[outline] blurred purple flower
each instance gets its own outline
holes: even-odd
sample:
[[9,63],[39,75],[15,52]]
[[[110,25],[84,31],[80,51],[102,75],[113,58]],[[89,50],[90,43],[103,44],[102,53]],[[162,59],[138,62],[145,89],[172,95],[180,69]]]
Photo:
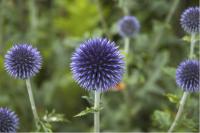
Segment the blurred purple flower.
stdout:
[[4,108],[0,108],[0,132],[16,132],[17,129],[19,124],[19,120],[15,113],[10,110],[11,109]]
[[133,16],[125,16],[119,20],[118,25],[119,34],[123,37],[131,37],[135,35],[139,32],[140,28],[140,24],[137,18]]
[[37,49],[32,47],[31,45],[24,44],[20,44],[14,46],[9,50],[5,56],[5,63],[4,61],[5,68],[10,75],[16,78],[22,79],[26,79],[30,78],[35,75],[35,74],[39,72],[39,70],[41,67],[41,61],[42,61],[40,53]]
[[196,60],[188,60],[181,62],[181,63],[177,69],[176,74],[176,81],[179,87],[181,87],[184,91],[189,92],[199,92],[200,88],[199,90],[200,77],[199,74],[200,76],[200,62]]
[[182,13],[180,21],[181,25],[184,30],[185,31],[191,34],[195,33],[199,33],[200,31],[200,8],[198,7],[191,7],[187,9]]
[[77,48],[71,59],[72,60],[71,67],[74,78],[78,83],[81,86],[87,90],[95,90],[101,92],[107,91],[121,81],[124,71],[124,61],[121,59],[123,58],[120,53],[114,42],[111,42],[106,39],[96,38],[94,39],[90,39],[81,44],[79,48]]

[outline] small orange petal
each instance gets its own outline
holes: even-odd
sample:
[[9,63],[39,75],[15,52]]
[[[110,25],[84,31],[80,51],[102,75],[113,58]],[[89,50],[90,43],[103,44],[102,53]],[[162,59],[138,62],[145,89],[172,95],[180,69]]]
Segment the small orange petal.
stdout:
[[126,87],[125,83],[121,82],[117,84],[113,89],[115,91],[121,91],[125,89]]

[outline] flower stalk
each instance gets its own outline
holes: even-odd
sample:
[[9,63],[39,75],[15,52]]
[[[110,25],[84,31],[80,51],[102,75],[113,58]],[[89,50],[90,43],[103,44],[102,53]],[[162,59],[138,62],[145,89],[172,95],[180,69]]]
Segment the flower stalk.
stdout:
[[38,125],[39,119],[35,104],[33,95],[31,86],[30,79],[27,79],[26,82],[27,89],[28,93],[31,106],[31,107],[33,114],[36,125],[37,127]]
[[195,39],[195,34],[192,34],[191,36],[191,40],[190,53],[189,57],[190,59],[194,58],[194,53]]
[[172,132],[177,124],[183,111],[184,107],[184,106],[186,102],[187,96],[190,94],[188,92],[184,92],[182,97],[180,101],[180,105],[177,113],[175,119],[170,128],[168,132],[168,133],[172,133]]
[[126,65],[126,69],[125,67],[126,73],[125,74],[125,78],[128,78],[128,56],[130,44],[130,38],[126,37],[124,40],[125,43],[124,48],[125,55],[126,59],[126,64],[125,62]]
[[94,108],[96,111],[94,113],[94,132],[96,133],[100,132],[100,110],[99,112],[100,106],[100,92],[96,91],[95,90],[95,95]]

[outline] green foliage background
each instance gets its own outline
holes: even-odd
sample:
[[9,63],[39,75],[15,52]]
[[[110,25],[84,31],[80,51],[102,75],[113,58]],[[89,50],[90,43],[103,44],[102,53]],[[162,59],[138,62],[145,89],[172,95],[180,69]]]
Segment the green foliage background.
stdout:
[[[176,86],[175,79],[175,69],[180,62],[188,57],[189,47],[188,37],[182,38],[186,35],[181,28],[179,22],[181,12],[186,8],[190,6],[198,6],[198,0],[180,0],[174,11],[170,17],[170,13],[174,3],[179,0],[85,0],[0,0],[0,102],[0,106],[8,107],[15,111],[20,118],[20,127],[19,131],[35,131],[33,118],[24,81],[11,78],[4,69],[4,56],[6,52],[13,44],[20,43],[30,43],[39,49],[43,57],[43,64],[42,69],[38,75],[32,79],[33,90],[39,115],[42,117],[48,109],[49,113],[54,109],[59,113],[64,114],[68,122],[53,123],[53,131],[93,131],[93,118],[92,113],[82,117],[72,117],[91,105],[88,101],[80,97],[89,94],[77,85],[73,79],[70,70],[70,58],[74,49],[80,45],[80,43],[86,39],[94,37],[106,36],[115,41],[123,53],[124,40],[118,35],[116,25],[117,21],[123,16],[125,11],[129,10],[130,14],[136,16],[139,20],[141,24],[141,31],[136,37],[131,39],[130,51],[126,59],[129,65],[129,78],[124,80],[126,88],[120,91],[112,91],[104,93],[102,97],[103,110],[101,112],[101,131],[141,131],[145,132],[152,131],[167,131],[175,116],[177,109],[179,100],[183,92]],[[184,113],[175,131],[189,131],[198,132],[199,105],[198,94],[192,93],[188,99],[185,108]],[[198,44],[195,48],[196,55],[198,58]]]

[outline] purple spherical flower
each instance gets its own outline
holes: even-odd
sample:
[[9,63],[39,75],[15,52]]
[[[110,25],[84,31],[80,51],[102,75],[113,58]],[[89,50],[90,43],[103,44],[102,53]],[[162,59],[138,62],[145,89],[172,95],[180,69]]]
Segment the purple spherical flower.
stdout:
[[140,26],[139,22],[137,18],[133,16],[124,16],[123,18],[119,20],[118,25],[119,34],[124,37],[131,37],[135,35],[139,32],[140,28]]
[[199,92],[200,88],[199,89],[200,78],[199,74],[200,76],[200,62],[196,60],[187,60],[182,62],[181,63],[177,69],[176,72],[176,81],[179,87],[181,87],[184,91],[189,92]]
[[182,28],[187,32],[191,34],[198,33],[200,32],[200,8],[198,7],[191,7],[187,9],[182,13],[180,21]]
[[6,108],[0,108],[0,132],[16,132],[17,129],[19,124],[19,120],[15,113],[10,110]]
[[108,39],[94,38],[96,39],[91,39],[86,41],[77,48],[71,59],[72,60],[71,67],[74,78],[78,83],[81,86],[87,90],[95,90],[101,92],[106,91],[113,87],[118,83],[121,81],[123,75],[124,69],[124,62],[120,53],[114,42],[110,42]]
[[40,68],[41,68],[41,57],[40,53],[37,49],[32,47],[31,45],[24,44],[21,44],[13,46],[10,50],[9,50],[5,56],[5,60],[4,65],[5,63],[5,68],[10,75],[16,78],[23,79],[27,79],[33,76],[37,73],[38,73]]

